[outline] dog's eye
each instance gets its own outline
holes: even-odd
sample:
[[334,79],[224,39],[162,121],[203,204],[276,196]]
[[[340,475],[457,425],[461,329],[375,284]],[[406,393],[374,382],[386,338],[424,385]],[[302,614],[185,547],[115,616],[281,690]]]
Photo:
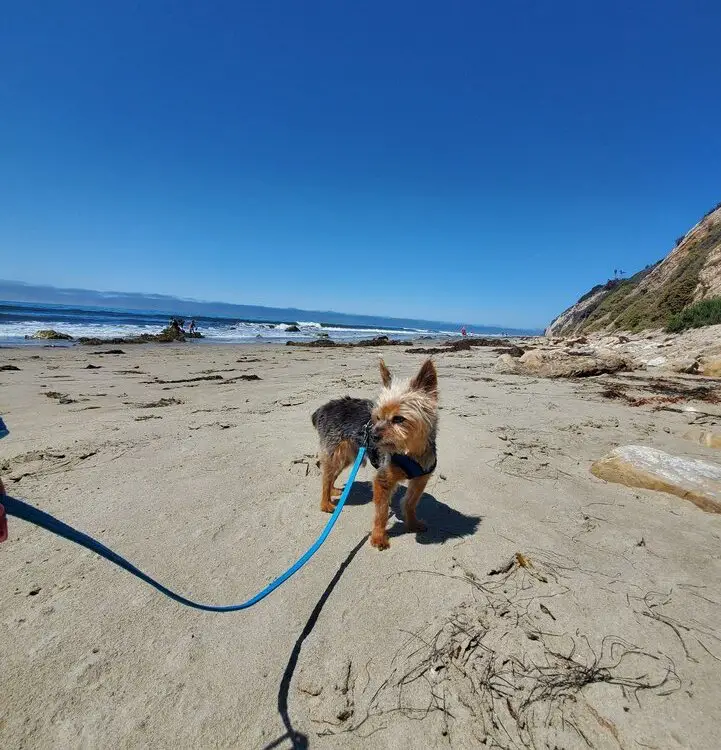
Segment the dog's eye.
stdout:
[[399,415],[397,415],[392,418],[392,422],[395,424],[401,424],[405,422],[406,421],[404,417]]

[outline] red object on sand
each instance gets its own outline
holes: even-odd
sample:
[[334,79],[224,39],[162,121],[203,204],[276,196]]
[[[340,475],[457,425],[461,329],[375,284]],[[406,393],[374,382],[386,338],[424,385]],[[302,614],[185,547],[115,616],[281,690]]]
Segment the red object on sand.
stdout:
[[[8,539],[8,529],[7,518],[4,507],[0,503],[0,543]],[[2,482],[0,479],[0,501],[5,494],[4,487]]]
[[4,507],[0,504],[0,543],[6,541],[8,537],[8,529],[7,518]]

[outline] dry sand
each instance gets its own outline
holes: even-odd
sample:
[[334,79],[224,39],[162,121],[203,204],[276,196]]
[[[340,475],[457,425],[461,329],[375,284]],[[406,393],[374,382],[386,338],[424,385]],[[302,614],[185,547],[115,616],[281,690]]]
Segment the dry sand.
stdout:
[[[418,509],[431,528],[425,535],[396,534],[388,551],[379,553],[365,542],[372,516],[367,468],[329,540],[306,568],[259,606],[236,614],[208,614],[184,608],[90,553],[11,517],[9,540],[0,547],[0,746],[4,748],[469,748],[476,747],[717,748],[721,713],[721,519],[672,496],[606,484],[589,474],[589,464],[619,444],[636,443],[713,461],[720,453],[683,439],[691,417],[600,397],[606,379],[553,381],[495,374],[488,349],[437,356],[442,403],[438,468]],[[378,354],[398,373],[410,376],[422,359],[399,348],[330,350],[174,345],[125,347],[119,356],[84,348],[2,350],[1,358],[21,370],[0,372],[0,409],[12,432],[0,445],[0,471],[10,492],[87,531],[181,593],[212,603],[240,602],[262,587],[304,552],[328,519],[318,510],[320,485],[310,413],[327,398],[348,393],[372,397],[378,390]],[[215,375],[221,379],[163,383]],[[161,399],[179,402],[149,408]],[[237,380],[256,373],[260,381]]]

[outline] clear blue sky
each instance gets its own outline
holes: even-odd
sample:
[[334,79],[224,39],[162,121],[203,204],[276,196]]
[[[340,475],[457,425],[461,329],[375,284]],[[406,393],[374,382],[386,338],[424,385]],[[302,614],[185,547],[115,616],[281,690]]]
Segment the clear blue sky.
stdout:
[[0,276],[34,283],[173,294],[204,299],[522,326],[541,326],[581,293],[621,268],[631,272],[662,257],[699,217],[721,198],[720,2],[475,1],[456,2],[307,0],[214,2],[44,1],[3,3],[0,37]]

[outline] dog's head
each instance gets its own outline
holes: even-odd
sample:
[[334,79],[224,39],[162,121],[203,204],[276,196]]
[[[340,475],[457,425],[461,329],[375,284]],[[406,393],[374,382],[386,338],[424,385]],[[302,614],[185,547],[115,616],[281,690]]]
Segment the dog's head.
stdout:
[[435,437],[438,408],[438,385],[436,368],[429,358],[411,381],[394,379],[382,359],[380,369],[383,387],[372,413],[373,436],[378,446],[389,452],[408,453],[420,455],[426,451],[429,441]]

